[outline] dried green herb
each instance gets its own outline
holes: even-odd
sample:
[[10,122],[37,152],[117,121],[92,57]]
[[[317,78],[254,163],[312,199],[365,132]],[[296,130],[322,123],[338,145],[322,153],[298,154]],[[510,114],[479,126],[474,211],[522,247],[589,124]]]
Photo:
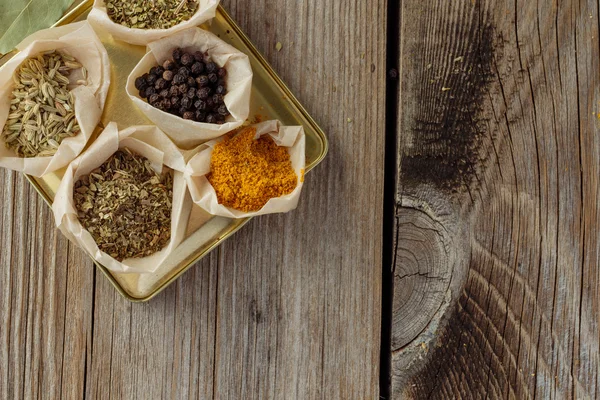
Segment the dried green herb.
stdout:
[[[81,69],[83,77],[87,79],[87,70],[71,56],[57,51],[52,50],[38,55],[25,61],[18,69],[13,76],[15,85],[12,92],[9,114],[1,134],[7,148],[13,149],[19,157],[53,156],[64,138],[75,136],[80,132],[80,128],[75,117],[75,101],[72,93],[69,89],[69,76],[72,70]],[[76,84],[87,84],[86,80],[79,80]]]
[[107,13],[110,19],[117,23],[130,28],[143,29],[167,29],[189,19],[194,15],[198,8],[198,2],[195,0],[106,0]]
[[132,152],[126,148],[118,151],[101,166],[87,175],[80,178],[74,185],[74,200],[80,222],[88,230],[101,250],[119,261],[128,258],[139,258],[149,256],[160,250],[169,243],[171,231],[171,216],[173,189],[173,172],[166,167],[160,176],[153,168],[149,160]]

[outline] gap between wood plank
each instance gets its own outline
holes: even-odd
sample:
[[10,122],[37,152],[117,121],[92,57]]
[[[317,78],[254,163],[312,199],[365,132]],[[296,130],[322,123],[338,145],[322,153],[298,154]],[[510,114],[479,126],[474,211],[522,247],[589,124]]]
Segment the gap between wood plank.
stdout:
[[382,256],[382,305],[381,328],[380,361],[380,399],[391,399],[391,341],[393,298],[394,233],[396,184],[397,156],[397,128],[399,77],[398,72],[400,24],[399,1],[388,0],[387,7],[386,46],[386,59],[385,146],[384,177],[384,202]]

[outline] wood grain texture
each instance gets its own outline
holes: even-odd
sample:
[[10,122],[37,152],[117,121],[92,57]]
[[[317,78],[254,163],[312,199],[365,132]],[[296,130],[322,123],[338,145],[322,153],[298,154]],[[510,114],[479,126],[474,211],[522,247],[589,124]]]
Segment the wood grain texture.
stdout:
[[[402,32],[400,53],[401,85],[399,116],[399,186],[397,202],[397,231],[400,238],[449,233],[450,249],[465,249],[461,255],[428,246],[433,256],[410,260],[422,281],[418,286],[406,279],[396,280],[395,298],[413,292],[430,292],[428,299],[445,312],[433,314],[428,325],[408,342],[392,343],[393,398],[425,398],[596,399],[600,397],[600,365],[599,344],[600,294],[598,212],[600,150],[598,36],[598,1],[489,1],[425,2],[408,0],[401,3]],[[458,286],[438,295],[439,281],[425,272],[445,269],[454,264],[452,275]],[[402,254],[421,248],[407,240],[396,242],[396,272],[408,262]],[[407,311],[400,307],[394,317],[393,336],[406,337]],[[422,224],[406,225],[405,219],[424,210],[436,232],[432,233]]]
[[2,210],[1,226],[2,246],[0,253],[1,276],[0,319],[3,323],[0,333],[1,338],[0,363],[0,397],[5,398],[64,398],[83,397],[84,378],[91,340],[91,322],[93,279],[91,264],[81,252],[73,248],[55,229],[50,210],[22,176],[12,172],[0,171]]
[[289,214],[257,218],[148,304],[132,304],[121,298],[105,278],[94,270],[90,261],[54,230],[50,212],[23,178],[15,173],[0,171],[2,208],[0,262],[0,311],[4,324],[0,330],[0,397],[4,398],[197,399],[285,399],[328,398],[361,399],[378,397],[381,290],[385,76],[385,1],[337,4],[321,0],[309,3],[267,0],[250,2],[230,0],[223,4],[328,134],[331,146],[329,157],[307,177],[299,209]]

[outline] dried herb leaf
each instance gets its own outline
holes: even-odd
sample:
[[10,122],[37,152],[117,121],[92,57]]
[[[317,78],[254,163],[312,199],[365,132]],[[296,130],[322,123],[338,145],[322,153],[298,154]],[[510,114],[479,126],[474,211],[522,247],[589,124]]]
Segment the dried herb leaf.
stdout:
[[92,236],[100,249],[119,261],[128,258],[139,258],[149,256],[162,249],[170,241],[173,186],[173,177],[172,170],[166,168],[162,175],[156,174],[148,159],[133,153],[127,148],[118,151],[101,166],[87,175],[80,178],[74,185],[74,200],[78,213],[79,220]]
[[4,1],[0,13],[0,54],[8,53],[13,50],[16,45],[27,36],[39,30],[47,28],[58,21],[73,1],[74,0],[11,0],[9,1]]
[[141,29],[167,29],[191,18],[196,12],[198,8],[198,2],[191,0],[158,0],[154,1],[142,0],[106,0],[107,14],[112,21],[130,28]]

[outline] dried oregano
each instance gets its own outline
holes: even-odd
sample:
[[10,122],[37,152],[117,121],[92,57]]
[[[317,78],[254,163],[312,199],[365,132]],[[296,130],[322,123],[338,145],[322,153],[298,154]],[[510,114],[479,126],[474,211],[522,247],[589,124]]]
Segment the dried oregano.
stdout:
[[112,21],[130,28],[143,29],[167,29],[191,18],[195,13],[198,8],[198,4],[197,0],[106,0],[107,14]]
[[171,232],[171,216],[173,189],[173,172],[167,167],[160,175],[153,169],[149,160],[125,148],[118,151],[102,165],[88,175],[82,177],[74,184],[74,200],[80,221],[93,237],[100,249],[119,261],[128,258],[139,258],[148,256],[160,250],[168,244]]
[[20,66],[13,76],[15,85],[12,92],[9,114],[1,134],[7,148],[13,149],[19,157],[53,156],[56,152],[63,139],[77,135],[80,131],[75,115],[75,102],[72,92],[68,89],[70,72],[75,69],[81,69],[84,79],[75,83],[80,84],[87,84],[87,70],[71,56],[57,51],[52,50],[28,59]]

